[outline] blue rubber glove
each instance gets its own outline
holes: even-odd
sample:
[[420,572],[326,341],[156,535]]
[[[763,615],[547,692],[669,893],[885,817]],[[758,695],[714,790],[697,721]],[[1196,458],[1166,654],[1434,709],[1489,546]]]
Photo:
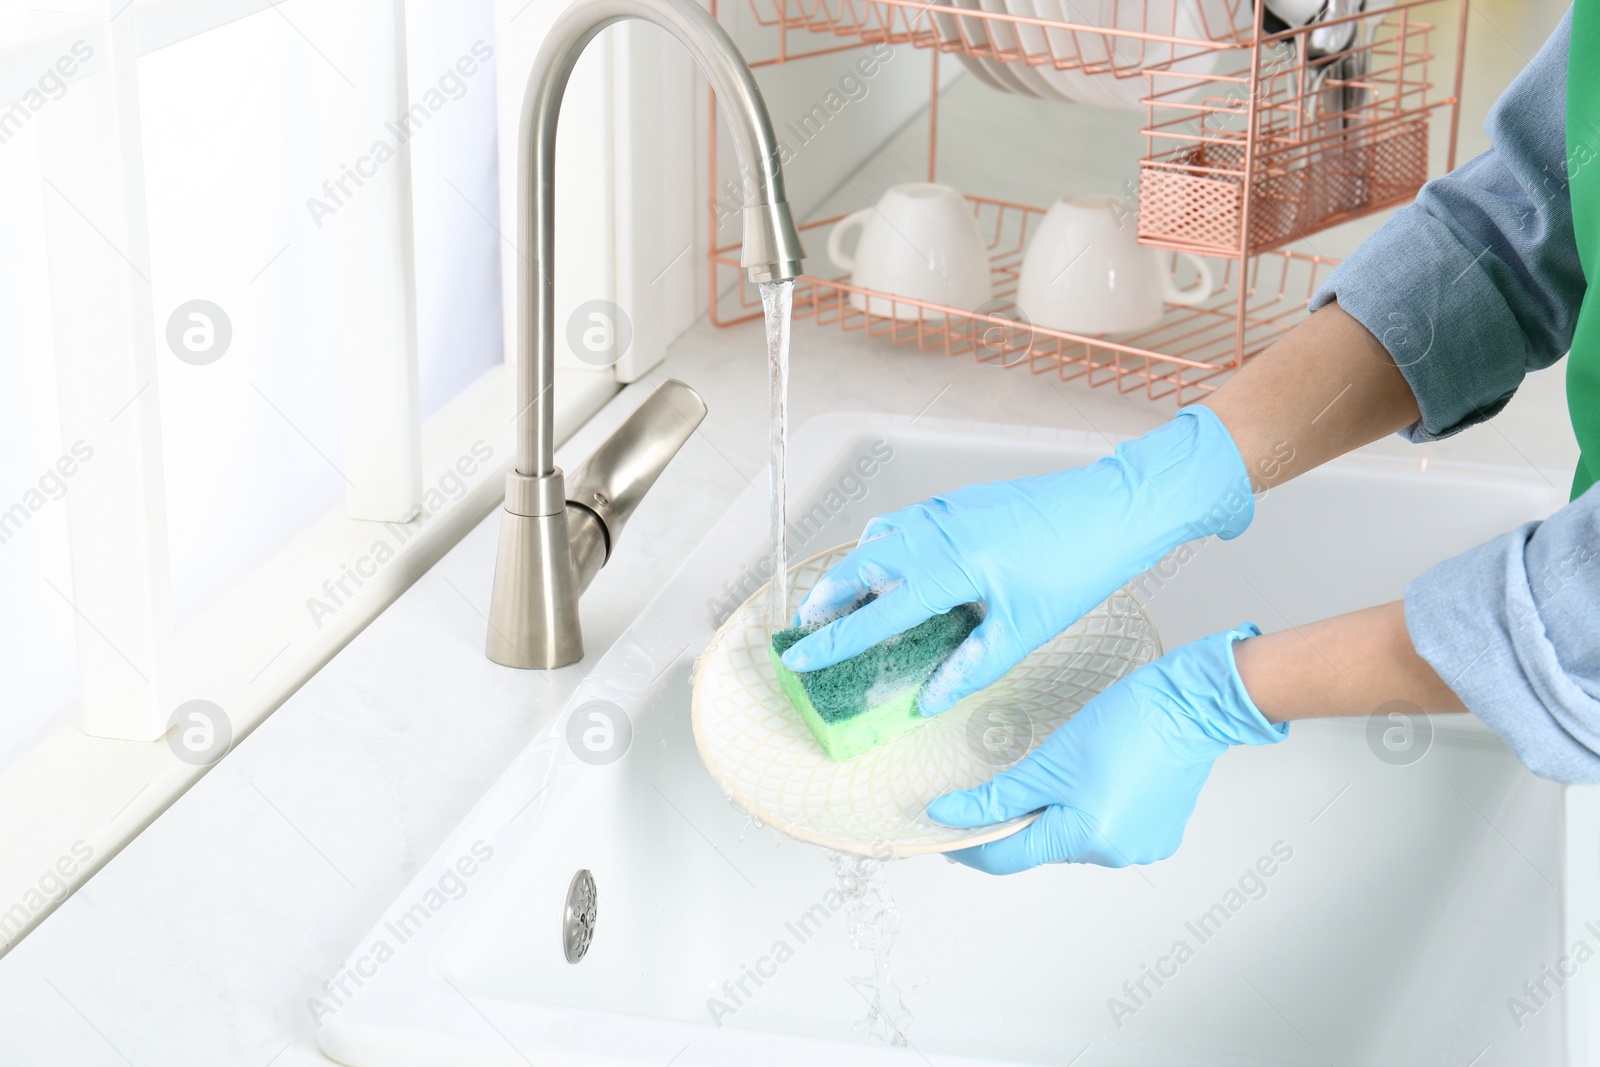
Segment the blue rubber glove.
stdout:
[[[844,660],[936,614],[966,603],[983,602],[985,619],[930,679],[918,699],[923,715],[937,714],[984,687],[1183,542],[1212,533],[1228,539],[1243,533],[1254,513],[1246,465],[1220,419],[1206,407],[1192,406],[1141,438],[1118,444],[1114,454],[1088,466],[1033,478],[972,485],[871,520],[859,545],[819,580],[798,609],[796,624],[823,627],[786,651],[783,664],[795,671],[818,669]],[[871,594],[877,598],[854,611]]]
[[1215,759],[1231,745],[1276,743],[1288,735],[1288,724],[1270,724],[1252,702],[1237,672],[1232,645],[1261,632],[1248,622],[1238,629],[1213,635],[1181,647],[1113,684],[1058,729],[1036,750],[987,784],[935,798],[925,810],[931,819],[950,826],[983,827],[1043,808],[1038,820],[1007,838],[949,854],[953,859],[991,874],[1015,873],[1043,863],[1072,862],[1118,867],[1165,859],[1176,850]]

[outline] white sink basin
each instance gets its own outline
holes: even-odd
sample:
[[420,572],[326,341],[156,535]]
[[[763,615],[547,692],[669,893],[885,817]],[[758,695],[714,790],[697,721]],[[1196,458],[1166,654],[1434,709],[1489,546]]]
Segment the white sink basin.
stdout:
[[[765,498],[751,489],[591,673],[562,715],[513,764],[325,988],[320,1043],[338,1061],[368,1067],[460,1064],[853,1065],[914,1063],[1394,1065],[1587,1064],[1588,978],[1580,965],[1561,996],[1540,1006],[1521,987],[1552,967],[1600,914],[1600,821],[1592,794],[1537,780],[1475,719],[1441,717],[1426,755],[1406,766],[1378,758],[1363,721],[1301,724],[1281,746],[1228,753],[1219,763],[1175,859],[1127,871],[1061,865],[999,880],[931,857],[893,863],[884,871],[902,922],[889,966],[914,1021],[903,1029],[911,1048],[889,1048],[855,1029],[868,1007],[849,978],[871,972],[871,955],[853,948],[827,853],[750,824],[715,788],[698,759],[687,716],[693,662],[724,612],[760,583],[740,578],[765,550]],[[1562,498],[1540,479],[1502,471],[1352,458],[1269,493],[1244,538],[1205,544],[1172,576],[1135,581],[1169,647],[1250,618],[1269,631],[1399,596],[1405,581],[1431,564],[1560,505]],[[797,558],[854,537],[868,517],[962,483],[1079,465],[1107,452],[1111,442],[1090,435],[842,414],[808,422],[795,436],[792,507],[797,522],[819,500]],[[598,698],[620,706],[632,721],[631,747],[609,765],[581,761],[565,740],[571,710]],[[578,965],[564,961],[560,922],[569,881],[580,867],[594,872],[599,903],[593,947]]]

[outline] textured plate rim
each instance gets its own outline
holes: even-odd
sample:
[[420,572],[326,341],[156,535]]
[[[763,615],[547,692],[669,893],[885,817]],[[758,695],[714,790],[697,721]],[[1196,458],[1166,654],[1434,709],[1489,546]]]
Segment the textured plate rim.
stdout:
[[[1030,825],[1043,811],[1036,811],[984,828],[978,832],[950,842],[905,845],[883,842],[887,849],[864,845],[859,840],[839,838],[768,815],[757,803],[734,786],[708,749],[702,726],[702,686],[704,675],[697,661],[691,696],[691,727],[702,764],[725,795],[731,799],[751,818],[796,840],[848,854],[880,859],[896,859],[958,851],[1006,838]],[[747,598],[717,629],[701,654],[705,657],[724,639],[749,606],[770,590],[770,580]],[[1130,590],[1118,588],[1132,600],[1148,626],[1154,651],[1151,663],[1163,655],[1163,644],[1145,606]],[[790,566],[787,570],[791,575],[819,559],[843,550],[847,552],[859,544],[859,539],[853,539],[818,552]]]

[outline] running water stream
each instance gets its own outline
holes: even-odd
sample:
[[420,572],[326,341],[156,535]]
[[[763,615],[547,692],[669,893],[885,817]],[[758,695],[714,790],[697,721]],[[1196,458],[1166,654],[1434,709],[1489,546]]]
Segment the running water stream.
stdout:
[[[909,1044],[904,1032],[914,1019],[889,971],[889,953],[899,934],[900,914],[884,879],[882,860],[830,852],[838,889],[845,899],[851,945],[872,955],[872,973],[849,979],[868,1006],[868,1013],[855,1024],[869,1038],[902,1048]],[[793,281],[760,282],[768,352],[770,420],[769,440],[771,561],[772,571],[767,612],[769,634],[790,626],[788,562],[786,544],[786,451],[790,336]],[[745,829],[761,826],[760,820],[750,817]]]
[[872,955],[872,970],[870,974],[849,977],[849,982],[867,1005],[867,1014],[856,1022],[856,1028],[870,1039],[899,1047],[910,1045],[905,1032],[915,1019],[890,971],[889,955],[900,933],[900,913],[886,882],[882,860],[830,851],[837,887],[846,902],[845,911],[852,946]]
[[769,434],[769,463],[771,494],[770,515],[772,576],[769,590],[768,621],[769,633],[788,628],[790,615],[787,607],[789,578],[785,534],[786,525],[786,449],[790,334],[793,288],[793,280],[760,283],[768,351],[770,419]]

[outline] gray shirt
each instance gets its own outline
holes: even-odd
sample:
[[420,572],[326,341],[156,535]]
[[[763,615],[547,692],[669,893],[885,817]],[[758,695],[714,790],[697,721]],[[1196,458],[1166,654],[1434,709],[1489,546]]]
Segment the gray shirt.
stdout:
[[[1312,301],[1313,311],[1336,299],[1386,345],[1416,395],[1422,418],[1402,433],[1413,441],[1443,439],[1502,410],[1528,371],[1549,367],[1567,353],[1586,286],[1575,243],[1566,168],[1565,99],[1571,13],[1493,108],[1486,121],[1492,149],[1424,187],[1413,205],[1400,210],[1333,273]],[[1535,774],[1567,782],[1600,782],[1600,490],[1598,486],[1542,523],[1531,523],[1434,568],[1411,582],[1405,592],[1406,621],[1416,649],[1479,718],[1496,730]],[[1600,130],[1590,144],[1600,151]]]

